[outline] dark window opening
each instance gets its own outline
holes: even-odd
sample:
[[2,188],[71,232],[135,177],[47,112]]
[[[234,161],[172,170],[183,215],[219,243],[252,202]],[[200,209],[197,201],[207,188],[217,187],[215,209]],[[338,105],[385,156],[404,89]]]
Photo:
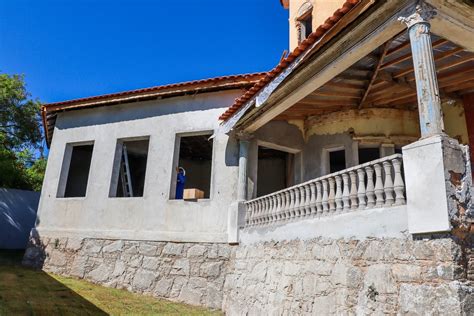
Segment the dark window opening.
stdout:
[[67,177],[66,184],[63,197],[85,197],[87,189],[88,179],[90,168],[93,149],[93,144],[89,145],[85,145],[73,146],[72,149],[68,172]]
[[329,153],[329,157],[330,173],[332,173],[340,171],[346,169],[345,151],[343,148],[342,150],[330,151]]
[[206,135],[188,136],[181,136],[179,142],[179,158],[176,173],[177,180],[175,194],[175,199],[182,199],[193,200],[205,198],[206,199],[210,198],[212,160],[213,142],[209,138],[211,134]]
[[395,151],[394,149],[395,153],[396,154],[402,154],[402,147],[398,146],[395,146]]
[[312,16],[311,14],[307,14],[299,19],[299,42],[301,42],[307,38],[309,37],[309,36],[312,32]]
[[281,190],[293,185],[291,180],[293,177],[292,172],[293,170],[292,165],[294,160],[293,155],[285,152],[260,146],[258,149],[258,159],[257,182],[257,197],[261,196]]
[[149,144],[149,139],[145,139],[143,140],[123,141],[119,141],[117,145],[119,147],[117,151],[119,163],[117,164],[118,168],[114,174],[117,178],[117,185],[114,197],[142,197],[144,192],[145,178]]
[[359,164],[363,164],[371,161],[376,160],[380,158],[380,150],[377,146],[376,148],[359,148],[358,152],[359,158]]

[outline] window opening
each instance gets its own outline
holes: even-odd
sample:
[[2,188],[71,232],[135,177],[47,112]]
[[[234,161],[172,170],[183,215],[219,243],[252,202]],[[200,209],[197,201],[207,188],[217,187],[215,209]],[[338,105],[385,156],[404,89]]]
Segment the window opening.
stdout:
[[359,157],[359,164],[363,164],[380,158],[380,148],[378,147],[369,147],[363,148],[365,147],[359,147],[358,153]]
[[211,180],[212,163],[213,141],[208,139],[212,134],[204,134],[206,135],[179,136],[179,151],[177,163],[175,167],[175,185],[172,194],[172,198],[189,200],[206,199],[210,198]]
[[291,181],[293,162],[294,164],[293,154],[261,146],[258,146],[258,159],[257,182],[257,197],[275,192],[286,188],[292,185],[292,181]]
[[329,154],[329,159],[330,173],[332,173],[340,171],[346,169],[345,151],[344,149],[340,149],[338,150],[330,151]]
[[85,145],[67,145],[65,155],[65,160],[69,151],[70,153],[69,161],[62,167],[67,169],[67,174],[65,182],[65,185],[61,184],[64,180],[60,181],[59,190],[63,192],[58,193],[58,197],[85,197],[86,195],[89,174],[91,163],[93,148],[93,144],[89,144]]
[[116,153],[117,157],[116,158],[116,170],[114,170],[113,174],[116,180],[115,191],[112,195],[114,197],[142,197],[144,192],[145,179],[149,145],[149,139],[143,139],[141,140],[120,140],[116,143],[118,147]]
[[299,26],[298,24],[299,30],[299,42],[301,42],[307,38],[312,32],[312,17],[311,13],[308,13],[298,19]]

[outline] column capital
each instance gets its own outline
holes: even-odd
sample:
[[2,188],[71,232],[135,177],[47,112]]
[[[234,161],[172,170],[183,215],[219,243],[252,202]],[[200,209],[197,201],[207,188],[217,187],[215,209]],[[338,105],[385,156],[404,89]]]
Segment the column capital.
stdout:
[[414,25],[421,23],[429,23],[429,19],[430,21],[436,14],[437,16],[437,10],[432,6],[428,4],[423,1],[421,1],[416,5],[415,10],[415,12],[408,16],[404,17],[399,17],[398,20],[406,25],[408,29]]
[[237,131],[236,134],[237,139],[239,139],[241,141],[250,141],[253,137],[254,139],[254,135],[244,131]]

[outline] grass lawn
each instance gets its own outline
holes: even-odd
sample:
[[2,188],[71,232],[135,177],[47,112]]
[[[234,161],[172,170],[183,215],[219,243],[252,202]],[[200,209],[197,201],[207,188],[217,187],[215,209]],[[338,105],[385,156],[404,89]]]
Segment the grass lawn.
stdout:
[[221,313],[191,306],[131,293],[125,290],[112,289],[92,284],[86,281],[63,277],[22,267],[17,263],[21,258],[21,253],[9,252],[0,252],[0,315],[115,315],[221,315]]

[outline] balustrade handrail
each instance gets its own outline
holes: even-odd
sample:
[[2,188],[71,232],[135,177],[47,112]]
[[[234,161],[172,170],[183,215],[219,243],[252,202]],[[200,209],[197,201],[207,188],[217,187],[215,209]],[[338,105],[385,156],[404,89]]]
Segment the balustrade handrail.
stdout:
[[395,154],[352,167],[295,185],[245,202],[247,208],[246,217],[246,226],[264,225],[275,222],[290,220],[301,217],[327,215],[333,212],[339,212],[351,210],[405,204],[404,192],[405,188],[401,171],[403,159],[401,154]]

